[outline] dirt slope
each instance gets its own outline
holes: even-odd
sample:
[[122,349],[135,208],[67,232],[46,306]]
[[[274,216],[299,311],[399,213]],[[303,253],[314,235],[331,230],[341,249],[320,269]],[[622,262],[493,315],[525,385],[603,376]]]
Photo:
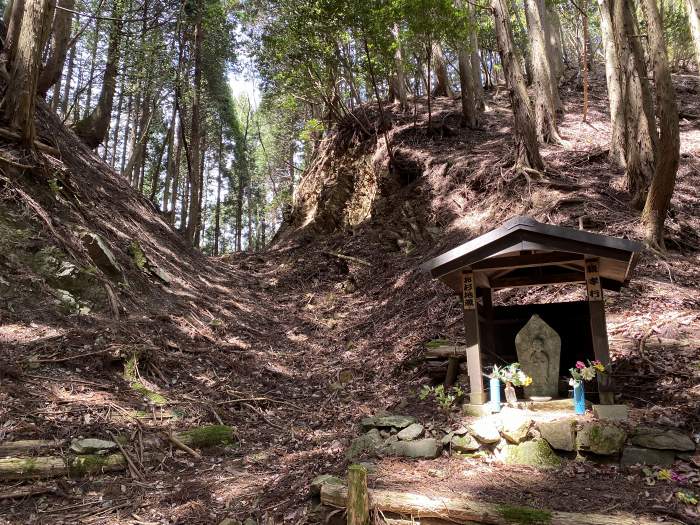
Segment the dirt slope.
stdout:
[[[637,216],[628,209],[619,174],[606,163],[604,149],[608,132],[604,100],[596,100],[589,125],[580,122],[579,94],[573,89],[565,95],[567,111],[562,131],[569,147],[546,147],[543,153],[550,169],[543,180],[526,180],[508,172],[510,115],[502,92],[490,98],[483,131],[460,130],[458,101],[439,99],[434,105],[437,132],[425,133],[426,109],[419,105],[416,128],[412,114],[392,113],[390,134],[402,169],[392,176],[386,171],[387,151],[349,124],[331,138],[300,187],[291,221],[269,252],[208,259],[188,250],[150,205],[41,110],[40,140],[61,150],[60,156],[43,158],[44,166],[25,171],[3,162],[0,271],[0,441],[31,438],[126,435],[129,450],[137,451],[139,440],[207,423],[234,425],[239,446],[209,449],[200,460],[161,444],[166,460],[143,468],[144,480],[133,480],[125,472],[57,483],[53,494],[16,501],[0,510],[0,522],[216,523],[225,517],[256,517],[269,522],[311,523],[318,519],[307,505],[307,483],[320,472],[342,473],[347,465],[344,453],[361,417],[385,409],[419,414],[443,423],[431,404],[417,400],[417,391],[429,380],[419,358],[423,342],[438,336],[457,337],[462,327],[459,301],[443,286],[416,272],[420,262],[517,214],[576,227],[581,216],[588,230],[638,238]],[[700,430],[700,357],[699,242],[700,120],[682,122],[682,161],[670,225],[672,253],[665,259],[645,253],[631,288],[609,296],[608,311],[613,353],[624,384],[622,400],[634,405],[633,418]],[[534,485],[530,469],[497,470],[474,461],[459,467],[484,483],[460,485],[453,476],[439,482],[430,471],[452,472],[456,465],[382,460],[371,483],[392,486],[401,478],[415,488],[477,491],[485,498],[572,508],[580,499],[558,480],[544,477]],[[615,509],[637,511],[639,495],[647,493],[649,513],[656,505],[675,513],[684,511],[675,503],[668,504],[669,486],[646,487],[641,477],[626,478],[612,469],[586,466],[583,472],[566,471],[571,483],[592,489],[589,505],[608,485],[626,488]],[[497,302],[566,300],[581,293],[571,287],[498,293]],[[86,249],[85,231],[99,234],[121,268],[110,276],[109,265]],[[126,362],[137,354],[141,390],[124,376]],[[33,163],[10,144],[3,144],[0,155],[18,164]],[[679,84],[684,104],[698,100],[695,84]],[[496,478],[505,472],[515,484],[504,492]],[[133,250],[135,240],[145,253],[148,264]],[[643,336],[648,343],[642,359],[638,343]],[[686,114],[698,114],[698,107],[685,107]]]

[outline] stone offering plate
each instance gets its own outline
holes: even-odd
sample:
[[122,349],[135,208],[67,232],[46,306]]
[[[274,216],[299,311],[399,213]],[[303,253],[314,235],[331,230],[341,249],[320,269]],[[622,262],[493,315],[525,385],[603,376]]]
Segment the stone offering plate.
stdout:
[[528,400],[536,402],[542,402],[549,401],[553,398],[550,396],[532,396],[528,398]]

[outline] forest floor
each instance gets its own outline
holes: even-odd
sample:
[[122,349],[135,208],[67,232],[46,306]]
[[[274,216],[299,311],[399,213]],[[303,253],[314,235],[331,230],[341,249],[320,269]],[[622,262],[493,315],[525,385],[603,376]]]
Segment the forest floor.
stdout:
[[[119,320],[109,308],[86,315],[65,314],[53,305],[44,282],[11,252],[34,253],[65,221],[30,219],[47,205],[29,207],[15,178],[4,178],[6,211],[0,224],[32,231],[3,240],[0,323],[0,442],[22,439],[128,436],[127,449],[137,454],[139,440],[205,424],[224,423],[235,427],[237,446],[204,450],[202,459],[170,447],[163,439],[161,461],[144,465],[140,477],[110,472],[89,478],[34,481],[49,493],[0,502],[0,523],[217,523],[225,518],[256,517],[260,523],[314,523],[320,520],[308,497],[309,480],[321,473],[343,474],[348,464],[344,454],[363,417],[385,410],[416,415],[438,426],[454,423],[417,394],[429,378],[420,358],[425,342],[436,337],[459,337],[461,322],[460,298],[416,269],[426,259],[494,227],[512,215],[529,214],[541,220],[574,226],[583,215],[592,231],[639,238],[638,215],[629,209],[620,172],[608,165],[604,153],[609,134],[605,99],[593,98],[588,123],[581,123],[580,92],[573,87],[564,90],[566,113],[560,129],[568,145],[543,148],[549,181],[567,182],[567,190],[509,175],[505,162],[510,146],[510,115],[505,92],[490,92],[483,131],[459,129],[459,101],[439,98],[433,105],[434,114],[454,132],[439,138],[420,134],[427,117],[424,105],[419,105],[418,127],[413,129],[413,116],[390,107],[402,137],[400,148],[450,170],[432,170],[404,188],[397,198],[433,201],[448,212],[431,220],[441,230],[405,250],[378,235],[385,217],[376,217],[348,233],[286,241],[261,254],[236,254],[213,259],[189,253],[140,198],[108,199],[129,188],[102,172],[105,185],[85,189],[94,172],[74,173],[73,192],[96,205],[81,221],[98,212],[105,236],[121,247],[129,244],[129,235],[139,239],[148,255],[172,275],[169,287],[133,269],[127,272],[131,285],[118,286]],[[696,435],[700,432],[700,216],[700,95],[692,77],[678,77],[678,91],[683,105],[681,163],[671,217],[667,258],[645,251],[630,287],[607,298],[608,325],[615,368],[621,382],[621,401],[631,405],[633,420],[676,426]],[[430,493],[467,492],[484,500],[581,512],[649,514],[661,520],[700,524],[697,511],[673,499],[674,482],[652,482],[642,471],[620,472],[616,466],[566,461],[562,470],[544,472],[480,460],[443,457],[435,460],[378,459],[369,484]],[[563,287],[498,292],[495,303],[562,301],[581,296],[577,288]],[[136,353],[142,382],[163,398],[143,397],[124,379],[124,358]],[[688,488],[700,494],[700,464],[684,463]],[[659,336],[664,340],[640,353],[640,341]],[[0,483],[0,494],[26,485],[20,481]],[[73,169],[90,161],[88,153],[65,164]],[[109,199],[111,208],[95,211]],[[137,218],[154,217],[146,226]],[[120,255],[124,269],[129,257]]]

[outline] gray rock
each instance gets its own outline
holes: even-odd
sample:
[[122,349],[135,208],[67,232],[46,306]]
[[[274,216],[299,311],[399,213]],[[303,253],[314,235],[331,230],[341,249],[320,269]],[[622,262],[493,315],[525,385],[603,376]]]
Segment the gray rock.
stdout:
[[462,425],[461,424],[458,428],[453,431],[452,432],[456,435],[462,435],[467,434],[469,430],[466,426]]
[[601,420],[616,421],[625,421],[628,419],[629,411],[629,407],[626,405],[593,405],[593,411],[596,417]]
[[553,421],[539,423],[538,427],[541,437],[545,439],[553,449],[568,451],[573,451],[576,446],[575,420],[571,419],[562,419]]
[[98,453],[102,451],[106,452],[117,448],[118,446],[114,441],[91,438],[86,438],[82,439],[73,440],[70,447],[72,451],[78,454],[89,454]]
[[441,442],[445,446],[449,444],[455,435],[453,431],[451,431],[446,434],[446,435],[442,437]]
[[101,236],[92,232],[86,232],[82,235],[81,239],[89,254],[94,263],[104,272],[112,277],[116,277],[122,280],[122,270],[110,248]]
[[424,458],[433,459],[439,456],[442,450],[442,444],[433,438],[426,438],[412,441],[399,441],[386,447],[385,452],[387,455],[398,456],[413,458]]
[[526,439],[529,430],[533,420],[516,410],[504,410],[501,416],[502,425],[501,434],[510,442],[516,444],[520,443]]
[[344,480],[336,476],[328,474],[323,474],[315,477],[312,481],[310,487],[310,492],[312,496],[320,495],[321,488],[323,485],[329,483],[334,484],[338,484],[342,485],[344,482]]
[[496,425],[492,420],[482,419],[476,421],[470,425],[470,432],[476,439],[483,443],[490,444],[499,442],[501,438],[499,431]]
[[398,435],[399,440],[408,441],[414,440],[422,435],[424,431],[424,427],[418,423],[414,423],[398,432],[397,437]]
[[373,428],[368,432],[353,440],[350,446],[346,452],[346,459],[353,460],[362,454],[365,453],[371,454],[376,452],[383,445],[383,441],[377,429]]
[[472,452],[480,448],[480,443],[470,435],[467,434],[462,436],[453,436],[449,442],[453,451],[458,452]]
[[675,455],[674,451],[649,449],[640,447],[630,446],[626,446],[623,451],[620,463],[622,468],[626,468],[636,464],[661,466],[668,467],[673,464]]
[[530,441],[526,441],[518,445],[509,445],[506,450],[505,457],[505,463],[509,464],[526,465],[542,468],[552,468],[561,465],[561,460],[553,451],[547,442],[541,438]]
[[384,416],[375,416],[363,418],[361,422],[363,429],[367,430],[371,428],[389,428],[394,427],[400,429],[402,429],[416,422],[416,418],[411,416],[395,415],[386,415]]
[[645,427],[639,427],[630,439],[632,443],[641,447],[665,450],[673,450],[682,452],[695,450],[695,445],[693,441],[689,436],[674,429],[665,429]]
[[601,455],[613,455],[617,454],[621,451],[626,439],[626,432],[620,428],[612,424],[600,423],[584,423],[581,429],[577,432],[576,443],[577,449],[587,451]]

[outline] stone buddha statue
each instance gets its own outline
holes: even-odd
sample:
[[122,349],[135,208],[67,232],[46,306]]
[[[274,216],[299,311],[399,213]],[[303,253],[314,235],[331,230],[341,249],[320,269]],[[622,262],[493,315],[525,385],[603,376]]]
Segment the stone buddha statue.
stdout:
[[532,378],[532,383],[524,389],[526,397],[537,396],[543,396],[556,397],[558,392],[559,368],[561,348],[561,337],[535,313],[523,328],[516,334],[515,342],[518,358],[522,370]]

